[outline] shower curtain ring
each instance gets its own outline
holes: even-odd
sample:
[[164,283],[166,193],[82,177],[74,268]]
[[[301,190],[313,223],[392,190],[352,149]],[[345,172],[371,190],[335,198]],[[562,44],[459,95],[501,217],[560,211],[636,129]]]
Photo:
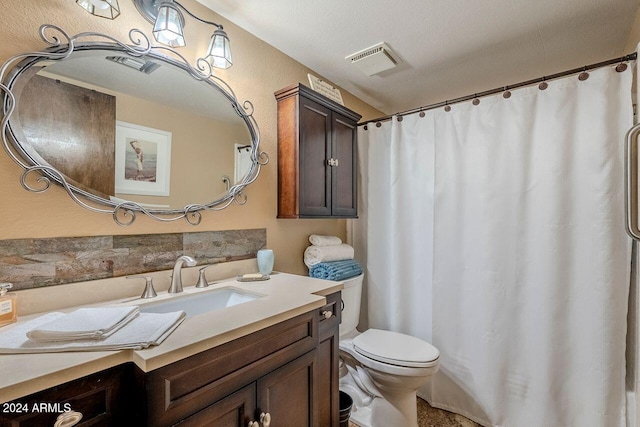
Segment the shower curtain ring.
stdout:
[[451,111],[451,106],[448,105],[448,101],[445,101],[445,105],[444,110],[447,112]]
[[476,106],[479,105],[480,101],[480,99],[478,99],[477,94],[474,94],[474,98],[472,102],[472,104]]
[[579,74],[578,79],[581,81],[587,80],[589,78],[589,74],[586,70],[586,65],[583,69],[582,73]]
[[625,63],[621,60],[621,62],[616,66],[615,70],[620,73],[620,72],[624,72],[627,68],[627,64]]
[[503,98],[507,99],[511,97],[511,93],[508,89],[508,86],[506,86],[504,87]]
[[546,76],[543,76],[543,80],[538,86],[540,90],[544,90],[548,88],[548,84],[546,82]]

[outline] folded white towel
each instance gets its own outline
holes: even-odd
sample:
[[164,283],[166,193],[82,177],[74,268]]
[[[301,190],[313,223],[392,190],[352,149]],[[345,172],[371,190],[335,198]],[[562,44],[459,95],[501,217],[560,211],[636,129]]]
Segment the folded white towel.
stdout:
[[326,262],[353,259],[354,257],[354,249],[350,245],[344,244],[339,245],[325,246],[318,246],[314,245],[307,247],[304,253],[304,261],[308,268],[321,262]]
[[27,333],[48,323],[62,318],[66,314],[57,312],[52,312],[22,324],[17,324],[12,328],[0,334],[0,353],[12,354],[21,353],[41,353],[79,351],[107,351],[129,349],[139,350],[154,345],[159,345],[178,327],[185,317],[184,311],[168,313],[140,313],[131,321],[114,333],[103,340],[81,340],[74,342],[39,342],[27,339]]
[[103,339],[111,335],[136,317],[139,311],[139,307],[135,306],[130,306],[126,307],[103,307],[81,308],[65,315],[55,320],[42,325],[35,329],[28,332],[27,337],[32,340],[41,342],[64,341],[75,341],[83,339],[94,339],[98,340]]
[[317,235],[313,234],[309,236],[309,241],[312,245],[321,246],[325,246],[338,245],[342,244],[342,240],[337,236],[333,236]]

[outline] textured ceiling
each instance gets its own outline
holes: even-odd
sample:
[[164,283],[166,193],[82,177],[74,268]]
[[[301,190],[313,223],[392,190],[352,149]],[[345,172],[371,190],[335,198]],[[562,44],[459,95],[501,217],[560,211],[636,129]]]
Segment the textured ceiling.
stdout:
[[[639,6],[640,0],[345,0],[241,0],[197,0],[206,6],[382,111],[392,113],[531,79],[623,55],[625,46]],[[343,58],[347,55],[385,41],[404,61],[396,69],[369,78]]]

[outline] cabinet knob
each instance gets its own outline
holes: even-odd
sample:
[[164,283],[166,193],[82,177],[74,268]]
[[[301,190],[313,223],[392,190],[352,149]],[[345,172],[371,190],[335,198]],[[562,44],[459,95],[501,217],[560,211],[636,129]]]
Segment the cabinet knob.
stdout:
[[260,421],[263,425],[263,427],[269,427],[270,425],[271,419],[271,415],[268,413],[261,413],[260,416]]
[[332,317],[333,315],[332,311],[328,310],[321,312],[321,316],[325,319],[328,319]]
[[327,160],[327,164],[331,167],[335,167],[339,166],[339,162],[338,159],[331,158]]
[[246,427],[260,427],[258,423],[259,422],[253,421],[249,421],[248,426]]

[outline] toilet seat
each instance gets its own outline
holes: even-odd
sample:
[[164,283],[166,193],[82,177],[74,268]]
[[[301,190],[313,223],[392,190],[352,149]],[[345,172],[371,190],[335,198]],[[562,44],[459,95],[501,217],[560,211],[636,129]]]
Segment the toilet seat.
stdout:
[[395,332],[375,329],[370,329],[353,338],[353,347],[356,352],[367,358],[383,363],[401,367],[420,368],[427,368],[435,366],[439,363],[439,353],[438,349],[426,342],[417,338],[407,335]]

